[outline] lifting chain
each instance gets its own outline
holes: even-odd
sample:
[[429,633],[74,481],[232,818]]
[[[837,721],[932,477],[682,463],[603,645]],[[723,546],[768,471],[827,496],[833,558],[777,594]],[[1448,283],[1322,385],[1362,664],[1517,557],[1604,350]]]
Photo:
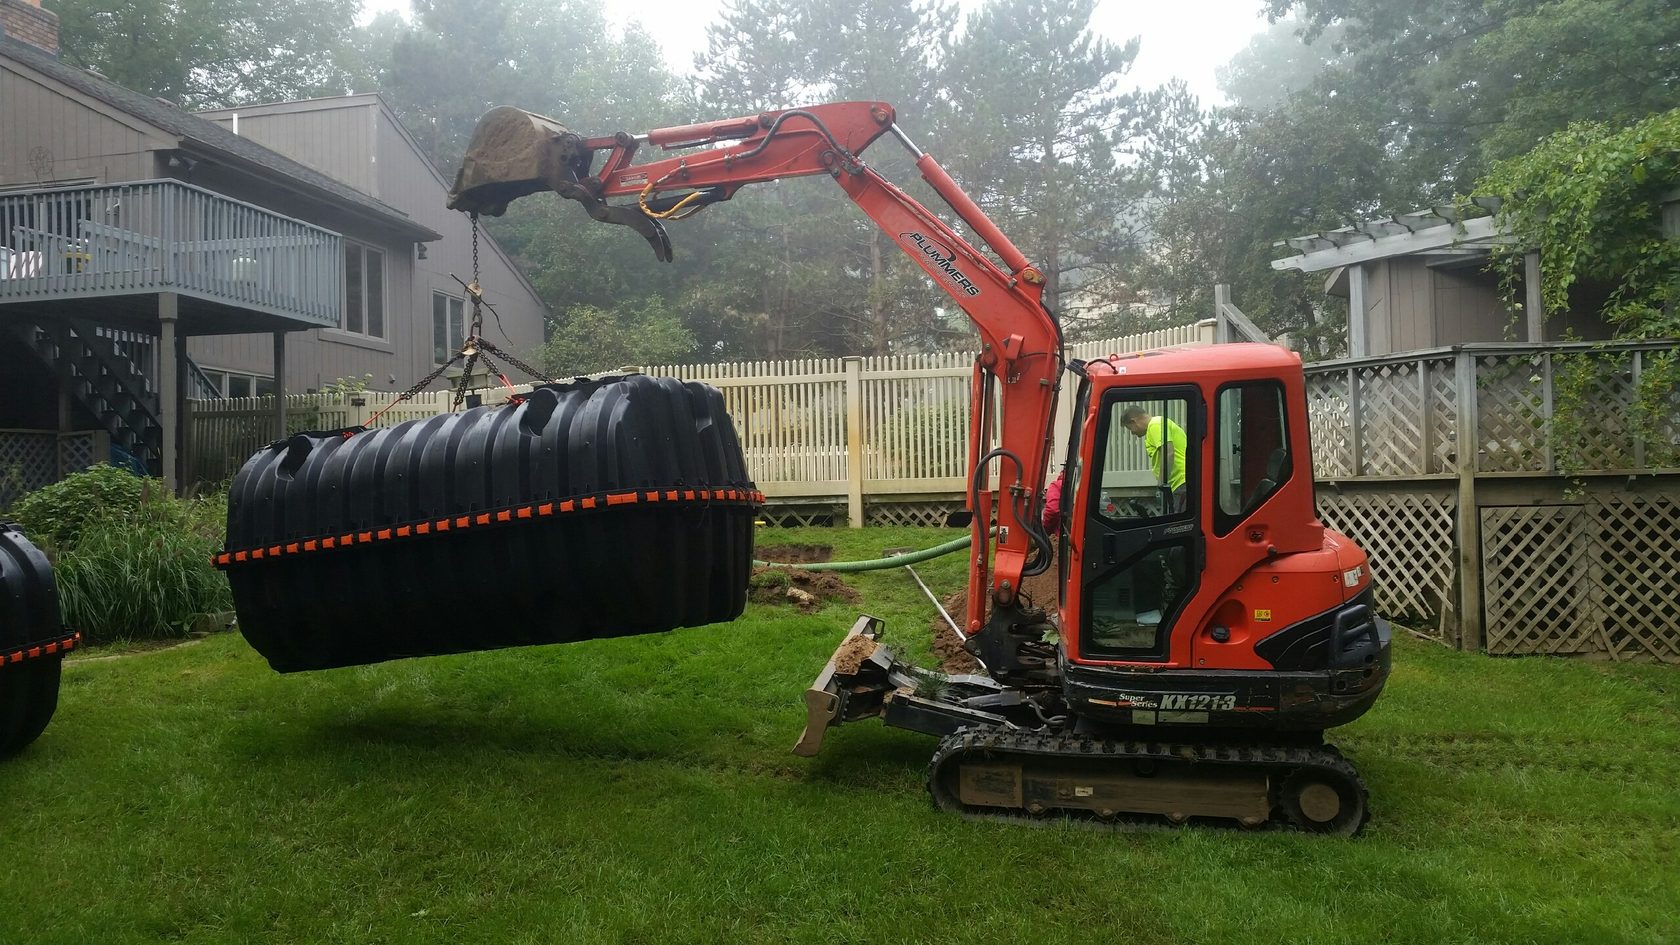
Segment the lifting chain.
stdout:
[[[477,213],[471,213],[472,279],[470,283],[461,283],[471,301],[472,312],[466,337],[461,347],[452,357],[370,417],[364,426],[369,427],[387,411],[424,390],[451,368],[464,360],[463,371],[454,392],[451,411],[459,410],[466,398],[474,368],[482,360],[487,370],[495,374],[511,392],[512,385],[507,376],[488,355],[493,354],[540,382],[552,381],[545,373],[495,345],[483,337],[482,309],[488,307],[500,323],[499,313],[484,301],[480,280],[480,225]],[[521,397],[509,398],[517,402]]]

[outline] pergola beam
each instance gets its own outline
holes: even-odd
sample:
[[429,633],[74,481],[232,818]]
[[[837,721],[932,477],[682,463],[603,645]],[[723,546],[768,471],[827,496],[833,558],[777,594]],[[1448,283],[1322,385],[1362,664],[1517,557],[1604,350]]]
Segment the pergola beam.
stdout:
[[[1390,257],[1468,244],[1484,245],[1503,242],[1509,239],[1497,229],[1491,216],[1464,221],[1460,227],[1449,223],[1406,231],[1399,231],[1381,236],[1362,234],[1338,242],[1330,233],[1297,239],[1323,239],[1329,246],[1303,250],[1301,255],[1271,261],[1272,268],[1279,270],[1291,269],[1306,272],[1317,272],[1341,266],[1348,266]],[[1286,241],[1294,246],[1297,240]]]

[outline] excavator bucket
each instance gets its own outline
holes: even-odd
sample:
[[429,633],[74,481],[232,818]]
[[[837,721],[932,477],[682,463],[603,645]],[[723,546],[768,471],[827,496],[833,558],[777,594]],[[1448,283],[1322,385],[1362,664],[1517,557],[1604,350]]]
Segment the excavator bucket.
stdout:
[[555,120],[510,106],[499,106],[484,114],[479,120],[448,199],[447,207],[474,214],[502,216],[511,200],[548,189],[582,204],[593,219],[629,227],[647,239],[660,261],[671,261],[671,243],[662,225],[635,206],[611,206],[599,194],[599,183],[590,176],[593,152],[584,139]]

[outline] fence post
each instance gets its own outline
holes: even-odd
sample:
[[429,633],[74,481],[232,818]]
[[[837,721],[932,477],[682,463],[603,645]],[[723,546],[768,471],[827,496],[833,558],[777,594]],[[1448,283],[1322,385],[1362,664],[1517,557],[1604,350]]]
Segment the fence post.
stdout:
[[862,528],[864,521],[862,491],[863,483],[863,413],[861,379],[863,361],[861,357],[846,357],[844,362],[847,433],[848,514],[850,528]]
[[1472,353],[1461,349],[1456,355],[1455,374],[1458,401],[1457,424],[1457,545],[1459,596],[1459,649],[1467,651],[1481,651],[1484,642],[1482,562],[1479,508],[1476,495],[1476,472],[1478,465],[1479,444],[1477,406],[1476,360]]
[[366,427],[375,412],[371,407],[368,392],[340,395],[339,406],[345,410],[346,427]]
[[[1637,469],[1646,468],[1646,441],[1640,430],[1630,421],[1628,428],[1631,439],[1633,467]],[[1630,378],[1631,382],[1630,392],[1635,404],[1637,404],[1641,387],[1643,370],[1642,350],[1634,349],[1631,354]],[[1633,415],[1630,410],[1630,420]]]
[[181,487],[183,491],[191,488],[197,483],[198,447],[196,428],[197,401],[190,398],[182,398],[183,408],[181,418],[182,434],[181,459],[180,464],[182,471]]

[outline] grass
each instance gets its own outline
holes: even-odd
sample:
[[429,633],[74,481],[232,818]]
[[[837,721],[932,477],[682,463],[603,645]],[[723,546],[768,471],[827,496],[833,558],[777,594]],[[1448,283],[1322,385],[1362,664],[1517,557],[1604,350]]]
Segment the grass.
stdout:
[[[974,823],[930,811],[921,783],[932,740],[868,723],[838,729],[815,761],[787,754],[804,717],[797,697],[854,617],[837,606],[810,615],[756,604],[737,623],[654,636],[424,660],[282,677],[232,634],[195,645],[67,666],[59,713],[39,743],[0,771],[0,943],[249,942],[349,943],[874,942],[1656,942],[1680,940],[1680,672],[1668,667],[1486,659],[1401,638],[1391,688],[1373,712],[1335,737],[1369,779],[1376,814],[1364,837],[1351,841],[1201,828],[1113,835],[1059,826],[1037,829]],[[925,653],[930,607],[903,573],[849,577],[900,647]],[[873,557],[885,546],[934,544],[940,530],[766,531],[760,542],[833,542],[837,559]],[[957,555],[917,568],[939,593],[958,587],[965,562]]]

